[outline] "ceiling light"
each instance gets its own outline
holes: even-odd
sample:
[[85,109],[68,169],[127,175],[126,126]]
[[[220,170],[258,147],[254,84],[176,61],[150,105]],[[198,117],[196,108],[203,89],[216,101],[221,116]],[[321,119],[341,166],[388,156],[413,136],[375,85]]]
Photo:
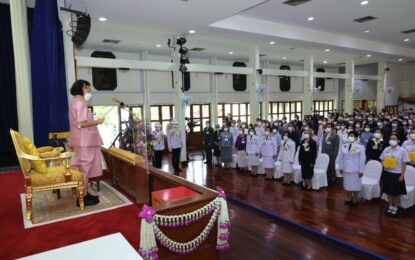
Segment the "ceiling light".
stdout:
[[228,53],[229,55],[233,55],[233,51],[229,51]]
[[189,30],[189,34],[193,34],[197,32],[194,30]]
[[103,22],[107,21],[107,18],[103,17],[99,17],[99,21]]
[[269,42],[269,44],[274,45],[275,43],[276,42],[273,41]]
[[162,46],[159,44],[157,44],[156,47],[159,48]]
[[329,63],[327,61],[323,61],[324,65],[325,64]]
[[371,31],[369,30],[365,30],[364,33],[369,33]]
[[405,59],[399,58],[401,59],[398,59],[399,62],[401,62]]
[[368,58],[372,56],[371,54],[367,54],[366,57],[368,57]]
[[330,49],[325,49],[325,52],[330,52]]
[[283,61],[284,60],[288,59],[286,57],[282,57]]
[[406,42],[411,41],[409,40],[411,39],[407,38],[403,40]]
[[309,21],[313,21],[314,19],[314,17],[308,17],[307,20]]
[[360,5],[361,4],[362,5],[366,5],[370,2],[368,1],[361,1]]

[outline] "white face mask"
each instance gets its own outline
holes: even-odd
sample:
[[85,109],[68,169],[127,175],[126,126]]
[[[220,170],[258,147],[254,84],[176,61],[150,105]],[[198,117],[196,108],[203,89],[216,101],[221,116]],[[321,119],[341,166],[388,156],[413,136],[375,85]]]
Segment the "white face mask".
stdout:
[[348,139],[349,142],[351,143],[355,142],[355,137],[351,136],[349,136]]
[[288,140],[289,139],[288,136],[284,136],[283,139],[284,140]]
[[389,144],[393,147],[397,146],[398,143],[397,140],[391,140],[390,139]]
[[326,133],[330,133],[331,132],[331,128],[326,128],[325,131]]
[[266,135],[270,135],[270,132],[268,131],[265,132]]
[[308,134],[304,134],[304,138],[306,139],[309,139],[310,137],[310,135]]
[[224,131],[228,131],[228,128],[224,128]]
[[252,136],[254,135],[254,132],[249,132],[249,135]]
[[368,132],[370,131],[370,128],[365,128],[365,131]]
[[344,130],[345,128],[345,126],[341,126],[341,129]]
[[382,124],[383,123],[379,122],[378,121],[377,126],[381,127],[379,126],[382,126]]
[[273,133],[277,133],[277,129],[273,129],[272,131]]
[[294,129],[292,127],[288,127],[288,130],[291,131]]
[[357,123],[356,128],[360,128],[360,124],[358,124]]
[[92,97],[92,94],[89,92],[88,92],[84,94],[84,99],[85,101],[89,101]]
[[243,134],[244,132],[243,131],[239,131],[239,134]]
[[307,131],[309,130],[309,127],[305,127],[304,130]]
[[249,129],[248,131],[248,129],[244,129],[244,134],[248,134]]
[[338,125],[336,125],[336,129],[340,129],[340,126]]
[[394,127],[396,127],[399,126],[395,123],[391,125]]
[[415,140],[415,133],[411,133],[410,136],[411,139],[414,140]]
[[381,134],[379,133],[375,133],[374,136],[375,138],[379,139],[381,136]]
[[404,121],[403,124],[404,125],[406,126],[408,123],[409,122]]

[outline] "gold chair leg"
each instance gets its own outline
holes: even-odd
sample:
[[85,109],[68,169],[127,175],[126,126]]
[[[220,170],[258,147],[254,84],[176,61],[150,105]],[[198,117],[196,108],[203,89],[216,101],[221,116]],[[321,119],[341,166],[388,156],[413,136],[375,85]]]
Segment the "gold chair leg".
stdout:
[[30,187],[26,189],[26,218],[27,220],[31,220],[32,203],[32,191],[31,187]]
[[80,208],[82,211],[84,208],[84,184],[81,180],[81,182],[79,182],[78,187],[78,197]]

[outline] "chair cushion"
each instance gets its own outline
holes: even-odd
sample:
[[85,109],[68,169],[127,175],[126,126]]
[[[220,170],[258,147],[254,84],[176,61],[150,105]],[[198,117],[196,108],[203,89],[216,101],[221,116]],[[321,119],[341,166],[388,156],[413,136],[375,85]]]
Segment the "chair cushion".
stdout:
[[[37,149],[34,145],[30,140],[29,138],[25,137],[23,139],[23,143],[27,154],[37,156],[39,157],[39,153]],[[31,161],[31,163],[35,171],[41,173],[46,173],[47,171],[47,167],[46,162],[42,161]]]
[[51,158],[59,156],[60,152],[58,151],[50,150],[52,151],[48,151],[46,152],[40,153],[40,157],[43,158]]
[[[45,173],[40,173],[34,170],[33,170],[29,172],[29,176],[34,187],[45,186],[55,184],[64,183],[65,181],[64,174],[65,176],[66,170],[64,166],[57,166],[55,167],[51,167],[47,168],[47,172]],[[72,181],[83,181],[83,176],[81,172],[75,169],[71,169],[69,170],[72,175]]]
[[45,147],[41,147],[37,149],[40,154],[45,152],[49,152],[53,150],[54,148],[51,146],[43,146]]

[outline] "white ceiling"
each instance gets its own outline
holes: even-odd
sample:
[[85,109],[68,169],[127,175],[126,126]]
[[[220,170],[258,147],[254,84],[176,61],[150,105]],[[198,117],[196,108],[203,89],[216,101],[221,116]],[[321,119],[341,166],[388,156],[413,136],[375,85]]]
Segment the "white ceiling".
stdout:
[[[321,64],[325,61],[332,66],[345,61],[346,57],[353,57],[357,64],[371,63],[381,60],[397,62],[398,58],[415,59],[415,32],[409,44],[402,41],[405,36],[399,32],[415,26],[415,17],[409,16],[409,10],[415,11],[415,0],[370,0],[369,5],[362,7],[359,0],[315,0],[296,7],[282,5],[283,0],[273,0],[269,1],[259,0],[143,0],[67,0],[67,6],[71,4],[72,8],[90,13],[93,20],[90,34],[85,48],[105,49],[123,51],[136,51],[146,49],[155,52],[169,52],[166,41],[170,36],[184,34],[191,29],[196,30],[196,34],[188,35],[187,47],[202,47],[208,50],[198,53],[191,53],[191,56],[216,56],[233,59],[246,59],[250,48],[256,46],[260,47],[260,52],[267,55],[262,60],[282,61],[282,57],[288,57],[284,62],[297,62],[302,59],[309,53],[313,53],[316,64]],[[253,31],[245,30],[241,24],[232,24],[238,29],[230,29],[225,26],[213,26],[227,20],[235,23],[236,18],[261,19],[274,26],[287,24],[310,30],[330,32],[333,38],[341,38],[351,42],[356,41],[354,47],[312,41],[299,32],[296,38],[259,32],[261,28],[255,29],[259,24],[252,23]],[[369,47],[380,41],[386,43],[369,58],[365,57],[368,48],[358,48],[360,39],[368,40]],[[373,15],[380,19],[362,25],[349,21],[367,15]],[[116,45],[102,43],[102,39],[113,39],[122,40]],[[397,55],[390,51],[397,48],[404,49],[403,53],[412,55]],[[309,15],[317,18],[312,23],[305,21]],[[107,17],[106,23],[97,21],[100,16]],[[367,28],[372,32],[366,35],[361,31]],[[268,41],[275,41],[276,45],[270,45]],[[393,41],[398,35],[403,39]],[[162,48],[156,48],[155,44],[161,44]],[[325,48],[330,48],[331,52],[324,52]],[[233,51],[235,55],[229,55],[228,51]],[[388,24],[392,20],[394,25]],[[368,26],[360,28],[356,26]]]

